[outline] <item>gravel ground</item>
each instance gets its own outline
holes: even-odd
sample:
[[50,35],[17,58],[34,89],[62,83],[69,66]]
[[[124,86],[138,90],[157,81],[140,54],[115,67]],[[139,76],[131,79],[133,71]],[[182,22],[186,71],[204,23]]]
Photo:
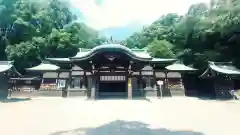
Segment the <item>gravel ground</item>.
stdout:
[[36,98],[24,101],[20,100],[9,100],[6,102],[0,102],[0,135],[240,135],[240,101],[225,101],[201,100],[194,98],[176,98],[168,98],[160,99],[152,98],[145,100],[99,100],[93,101],[80,98]]

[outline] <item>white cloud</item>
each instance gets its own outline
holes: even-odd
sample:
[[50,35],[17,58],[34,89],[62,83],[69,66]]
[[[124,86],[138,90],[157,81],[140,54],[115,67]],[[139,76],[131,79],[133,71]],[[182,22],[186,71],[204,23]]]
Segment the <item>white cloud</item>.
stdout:
[[160,17],[160,16],[169,12],[173,12],[177,13],[182,14],[186,13],[189,6],[194,3],[201,2],[207,2],[210,0],[103,0],[103,4],[101,5],[102,6],[96,5],[95,0],[70,0],[72,5],[76,8],[78,8],[86,17],[89,24],[95,28],[99,29],[114,26],[120,26],[125,25],[132,22],[138,21],[144,24],[148,24]]

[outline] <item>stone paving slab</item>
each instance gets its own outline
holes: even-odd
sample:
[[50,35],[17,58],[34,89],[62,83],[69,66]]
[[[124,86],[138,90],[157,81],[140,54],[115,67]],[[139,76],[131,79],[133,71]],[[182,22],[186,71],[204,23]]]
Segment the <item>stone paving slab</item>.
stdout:
[[20,100],[12,102],[0,102],[0,135],[240,135],[239,125],[240,117],[240,101],[226,101],[200,100],[196,98],[178,97],[158,99],[159,98],[151,98],[135,100],[119,100],[115,99],[103,100],[87,100],[84,98],[49,98],[44,97],[40,98],[35,98],[28,100]]

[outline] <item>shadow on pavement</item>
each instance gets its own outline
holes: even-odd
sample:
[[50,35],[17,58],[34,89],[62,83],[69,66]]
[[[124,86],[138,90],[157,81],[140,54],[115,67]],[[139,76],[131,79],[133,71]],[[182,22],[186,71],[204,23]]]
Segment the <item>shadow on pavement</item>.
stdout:
[[142,100],[152,103],[150,99],[145,97],[135,97],[137,98],[133,97],[132,99],[129,99],[125,97],[124,98],[122,97],[100,97],[94,100],[100,100],[98,101],[105,100],[137,100],[141,101]]
[[214,97],[209,97],[205,96],[205,98],[203,95],[202,97],[198,97],[198,99],[203,100],[216,101],[225,101],[234,100],[231,98],[220,98],[222,99]]
[[4,103],[8,103],[17,102],[28,101],[32,99],[30,98],[0,98],[0,102]]
[[146,97],[141,97],[137,98],[133,98],[130,100],[144,100],[148,102],[152,103],[150,99]]
[[126,121],[118,120],[113,122],[112,122],[96,128],[82,128],[65,131],[61,131],[50,134],[53,135],[204,135],[203,133],[191,131],[175,131],[163,128],[157,129],[150,129],[148,126],[150,125],[143,123],[134,121],[130,122]]

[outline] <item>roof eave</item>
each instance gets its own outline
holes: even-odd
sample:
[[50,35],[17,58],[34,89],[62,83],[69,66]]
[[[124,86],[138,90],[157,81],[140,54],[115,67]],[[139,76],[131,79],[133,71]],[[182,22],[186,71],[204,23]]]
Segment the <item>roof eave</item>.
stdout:
[[166,67],[164,67],[168,70],[173,71],[186,72],[190,72],[197,71],[197,69],[186,66],[183,64],[174,64],[170,65]]
[[41,63],[40,65],[30,68],[25,69],[28,71],[42,72],[55,71],[56,71],[60,69],[60,67],[53,64],[45,64]]
[[0,61],[1,64],[0,65],[4,67],[1,67],[0,72],[0,73],[4,73],[4,72],[8,71],[13,68],[13,62],[15,61]]
[[68,64],[73,62],[69,59],[71,58],[47,58],[45,59],[51,62],[64,63]]

